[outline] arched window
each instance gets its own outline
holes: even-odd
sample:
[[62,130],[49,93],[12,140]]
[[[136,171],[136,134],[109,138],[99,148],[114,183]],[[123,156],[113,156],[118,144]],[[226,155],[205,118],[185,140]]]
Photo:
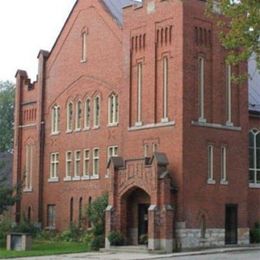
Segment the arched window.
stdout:
[[51,130],[52,134],[56,134],[59,133],[59,129],[60,117],[60,107],[58,105],[54,105],[52,108],[52,119]]
[[109,125],[114,125],[118,123],[119,113],[119,109],[118,96],[115,94],[111,94],[109,97],[108,103],[109,105],[108,109],[109,113]]
[[96,96],[94,100],[94,127],[99,127],[100,125],[100,97],[98,96]]
[[73,103],[71,102],[69,102],[67,106],[67,131],[72,131],[73,127]]
[[164,57],[163,60],[163,113],[162,122],[168,122],[168,73],[168,65],[169,67],[168,57]]
[[85,127],[86,129],[90,128],[90,124],[91,108],[90,100],[88,97],[85,103]]
[[79,220],[79,227],[83,226],[82,225],[82,218],[83,216],[82,211],[83,205],[83,201],[82,196],[79,200],[79,216],[78,214]]
[[80,101],[78,101],[76,107],[76,130],[80,130],[82,125],[82,102]]
[[73,223],[73,198],[71,198],[70,203],[70,216],[69,214],[70,218],[70,223]]
[[260,131],[256,130],[251,130],[249,133],[249,183],[252,184],[260,184]]
[[81,62],[86,62],[87,60],[87,32],[84,31],[81,36],[82,44],[82,49],[81,58]]
[[199,56],[198,61],[198,83],[199,103],[199,121],[204,122],[206,121],[205,116],[205,103],[205,94],[204,96],[205,88],[205,58],[201,56]]
[[25,174],[24,185],[25,183],[24,191],[31,191],[32,189],[32,180],[33,162],[33,145],[29,145],[28,143],[25,148],[26,155],[25,162]]

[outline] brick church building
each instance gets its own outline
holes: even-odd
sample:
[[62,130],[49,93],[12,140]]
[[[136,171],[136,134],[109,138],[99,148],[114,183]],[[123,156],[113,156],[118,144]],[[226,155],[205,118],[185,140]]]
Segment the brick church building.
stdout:
[[148,246],[150,250],[161,249],[171,252],[175,247],[189,248],[230,244],[247,244],[249,240],[249,230],[260,217],[260,114],[254,107],[249,111],[247,83],[238,86],[231,81],[231,73],[243,73],[248,69],[244,65],[232,67],[225,63],[227,52],[219,43],[217,21],[220,15],[205,16],[205,0],[145,0],[141,3],[128,0],[77,0],[51,51],[40,51],[37,82],[31,82],[25,70],[18,70],[16,76],[15,135],[13,174],[15,183],[24,178],[24,188],[22,200],[15,208],[16,221],[24,214],[30,221],[40,223],[43,228],[62,230],[67,229],[70,222],[81,223],[85,206],[103,193],[108,192],[110,201],[106,211],[106,238],[111,230],[119,230],[125,235],[128,245],[137,245],[142,235],[148,234]]

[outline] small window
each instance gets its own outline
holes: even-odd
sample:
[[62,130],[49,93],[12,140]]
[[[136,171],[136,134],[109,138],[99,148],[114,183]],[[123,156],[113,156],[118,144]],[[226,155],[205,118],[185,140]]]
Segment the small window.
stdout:
[[204,86],[205,78],[205,60],[203,57],[199,57],[198,60],[198,69],[199,75],[198,73],[199,79],[198,77],[199,85],[198,91],[199,93],[199,121],[205,121],[205,115],[204,108],[205,110],[204,98],[205,84]]
[[95,96],[94,103],[94,127],[96,128],[100,126],[100,98],[98,95],[96,98]]
[[69,104],[68,102],[67,109],[67,131],[72,131],[73,127],[73,104],[71,101]]
[[225,123],[228,125],[232,125],[232,70],[231,65],[227,64],[226,67],[226,118],[227,122]]
[[32,180],[33,162],[33,146],[31,145],[26,145],[26,149],[25,147],[26,153],[25,171],[25,177],[24,184],[25,182],[25,187],[24,187],[27,191],[32,189]]
[[93,176],[98,176],[99,174],[99,149],[97,148],[93,150]]
[[109,125],[114,125],[118,123],[119,113],[119,108],[118,110],[119,105],[118,100],[118,96],[114,94],[113,94],[109,96],[109,111],[108,109],[109,113]]
[[90,99],[88,98],[85,103],[85,129],[89,129],[90,127],[90,119],[91,113],[90,115],[91,111],[91,108]]
[[87,60],[87,33],[85,32],[83,32],[81,38],[82,36],[82,49],[81,62],[86,62]]
[[83,176],[89,176],[90,160],[90,150],[86,149],[88,150],[84,150],[84,154],[83,165]]
[[118,155],[118,146],[111,146],[109,147],[108,148],[107,159],[107,163],[109,161],[111,157],[117,157]]
[[80,101],[77,102],[76,111],[76,130],[80,130],[81,129],[82,115],[82,102]]
[[51,130],[52,134],[56,134],[59,133],[59,129],[60,117],[60,110],[59,106],[56,105],[52,107],[52,119]]
[[75,151],[75,158],[74,171],[74,175],[75,177],[79,177],[80,175],[80,166],[81,156],[81,152],[79,151]]
[[137,120],[136,124],[139,125],[143,124],[142,123],[142,84],[143,72],[143,68],[142,63],[138,63],[137,68]]
[[213,181],[214,180],[213,173],[213,152],[214,150],[213,145],[209,145],[208,148],[208,179],[209,181]]
[[163,116],[162,120],[163,122],[168,121],[168,65],[169,67],[168,61],[168,57],[164,57],[163,60]]
[[66,153],[66,177],[71,177],[72,175],[72,151],[71,153],[70,151]]
[[52,153],[51,155],[50,176],[51,179],[55,179],[58,178],[59,166],[59,153]]
[[48,205],[47,208],[47,224],[48,228],[55,229],[56,225],[56,205]]

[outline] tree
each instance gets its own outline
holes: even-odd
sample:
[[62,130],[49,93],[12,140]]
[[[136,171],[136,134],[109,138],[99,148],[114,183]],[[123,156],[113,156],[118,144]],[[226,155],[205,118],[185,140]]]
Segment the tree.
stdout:
[[9,151],[12,149],[13,145],[13,127],[14,115],[13,117],[14,111],[14,97],[15,91],[14,84],[8,81],[4,82],[0,81],[0,152]]
[[222,19],[223,17],[221,15],[218,23],[221,28],[220,38],[221,42],[225,48],[229,51],[228,60],[228,64],[236,65],[242,62],[246,62],[254,55],[255,55],[258,71],[260,68],[260,0],[208,0],[208,11],[211,13],[215,13],[222,14],[229,19]]

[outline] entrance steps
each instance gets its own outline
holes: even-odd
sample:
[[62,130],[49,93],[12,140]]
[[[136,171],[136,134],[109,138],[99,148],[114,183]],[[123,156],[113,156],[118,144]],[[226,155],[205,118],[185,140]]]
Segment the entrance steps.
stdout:
[[105,248],[100,249],[101,252],[105,252],[118,253],[148,253],[149,251],[147,247],[142,245],[139,245],[135,246],[111,246],[109,249]]

